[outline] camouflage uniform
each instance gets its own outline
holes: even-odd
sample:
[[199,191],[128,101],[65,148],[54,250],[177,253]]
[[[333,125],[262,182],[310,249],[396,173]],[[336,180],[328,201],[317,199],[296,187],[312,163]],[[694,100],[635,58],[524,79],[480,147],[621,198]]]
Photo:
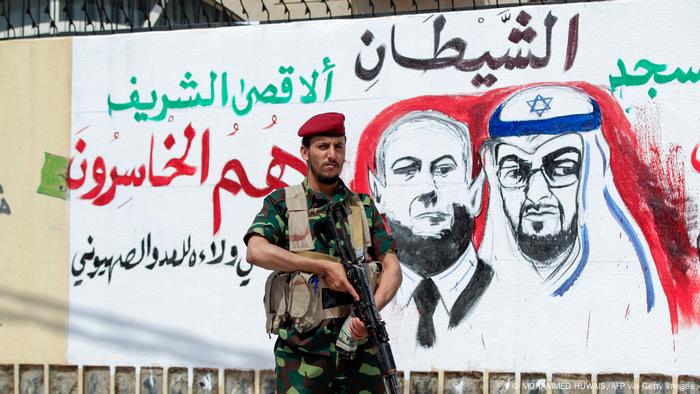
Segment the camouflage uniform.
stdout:
[[[335,343],[344,319],[326,319],[316,328],[304,333],[297,332],[289,321],[280,328],[274,351],[276,361],[277,393],[384,393],[383,380],[380,376],[373,350],[365,340],[361,340],[354,360],[340,360],[335,349]],[[284,189],[277,189],[265,198],[262,209],[255,218],[244,239],[246,243],[250,236],[257,234],[263,236],[271,243],[286,249],[289,248],[287,221],[288,217]],[[364,206],[371,235],[372,244],[368,251],[371,258],[379,261],[387,252],[396,253],[395,243],[389,234],[371,198],[363,193],[358,195]],[[328,224],[325,213],[322,211],[314,215],[309,211],[309,221],[316,252],[337,256],[336,241],[322,229]],[[306,191],[308,209],[323,207],[330,201],[326,196],[309,188],[307,180],[303,184]],[[333,202],[342,201],[349,204],[351,192],[342,182],[332,198]],[[347,294],[348,303],[352,300]]]

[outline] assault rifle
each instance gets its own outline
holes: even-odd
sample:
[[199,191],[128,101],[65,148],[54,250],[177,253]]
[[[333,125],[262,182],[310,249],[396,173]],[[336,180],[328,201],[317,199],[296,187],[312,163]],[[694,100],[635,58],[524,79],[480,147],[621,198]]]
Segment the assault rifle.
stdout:
[[346,230],[347,215],[343,203],[330,203],[328,209],[328,216],[339,254],[348,279],[360,297],[360,301],[354,301],[352,307],[354,315],[360,318],[367,330],[369,343],[374,348],[380,372],[383,377],[387,394],[399,394],[399,387],[396,375],[396,367],[390,345],[385,323],[380,317],[367,271],[362,264],[365,258],[363,249],[352,250],[351,240]]

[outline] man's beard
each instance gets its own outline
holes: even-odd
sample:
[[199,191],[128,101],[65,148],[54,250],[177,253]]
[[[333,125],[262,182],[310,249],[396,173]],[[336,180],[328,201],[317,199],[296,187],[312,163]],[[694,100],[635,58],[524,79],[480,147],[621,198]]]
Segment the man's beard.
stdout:
[[453,205],[454,209],[453,223],[449,229],[443,230],[438,237],[423,236],[414,234],[412,230],[398,221],[388,219],[388,223],[398,247],[398,258],[401,263],[423,278],[431,277],[444,271],[454,264],[465,252],[471,241],[474,219],[467,214],[466,210],[463,206]]
[[569,250],[576,240],[578,236],[577,214],[575,214],[568,229],[560,231],[559,233],[551,235],[532,235],[524,233],[522,226],[522,219],[520,222],[516,234],[518,247],[523,254],[535,261],[538,267],[547,267],[553,263],[563,253]]
[[328,177],[321,174],[314,166],[311,161],[307,161],[307,165],[310,171],[313,175],[317,182],[326,185],[333,185],[337,183],[339,179],[339,175]]

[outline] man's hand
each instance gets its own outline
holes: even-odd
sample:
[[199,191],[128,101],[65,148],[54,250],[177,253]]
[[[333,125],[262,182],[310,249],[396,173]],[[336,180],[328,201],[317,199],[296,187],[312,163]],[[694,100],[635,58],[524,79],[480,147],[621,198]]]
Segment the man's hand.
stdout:
[[342,264],[328,262],[324,262],[325,264],[323,271],[321,275],[325,281],[327,286],[333,290],[341,292],[349,292],[355,301],[359,301],[360,299],[359,295],[349,281],[344,268]]
[[323,278],[328,286],[333,290],[341,292],[348,292],[353,297],[355,301],[359,301],[359,296],[350,283],[348,279],[342,264],[336,262],[313,258],[308,257],[293,253],[276,245],[272,244],[262,236],[257,234],[249,238],[247,246],[247,261],[252,264],[267,269],[285,272],[301,271],[314,273]]
[[388,253],[382,257],[383,272],[379,286],[375,293],[375,300],[378,310],[382,309],[393,299],[401,284],[402,280],[402,275],[398,259],[394,253]]
[[353,317],[348,326],[352,336],[354,339],[359,340],[363,339],[369,335],[364,324],[358,317]]

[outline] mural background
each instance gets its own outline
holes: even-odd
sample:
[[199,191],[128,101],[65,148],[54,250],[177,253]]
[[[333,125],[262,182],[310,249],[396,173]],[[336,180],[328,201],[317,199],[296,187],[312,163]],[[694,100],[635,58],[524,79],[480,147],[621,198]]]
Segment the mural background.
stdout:
[[[69,165],[70,245],[66,259],[69,293],[67,361],[80,364],[202,365],[249,368],[272,367],[272,340],[265,335],[261,304],[265,272],[244,262],[243,234],[270,188],[301,181],[303,168],[298,159],[297,127],[312,114],[331,110],[346,113],[349,148],[343,178],[354,181],[362,133],[394,112],[404,112],[423,96],[431,96],[430,105],[468,123],[475,155],[486,135],[487,116],[509,91],[532,84],[572,82],[598,93],[628,119],[633,133],[641,142],[637,160],[629,159],[632,173],[639,164],[654,167],[655,155],[659,157],[657,176],[668,191],[688,198],[684,212],[677,201],[661,200],[686,220],[685,231],[659,235],[695,240],[695,260],[673,279],[681,281],[685,305],[676,322],[655,330],[636,321],[618,326],[590,319],[586,313],[606,305],[607,300],[596,296],[615,283],[588,284],[588,297],[545,299],[560,304],[558,308],[518,309],[518,304],[545,305],[526,280],[502,287],[509,270],[495,271],[492,293],[486,293],[464,324],[439,339],[447,345],[425,350],[397,330],[401,322],[386,315],[401,370],[432,368],[510,370],[543,369],[645,371],[697,373],[697,290],[697,198],[700,187],[700,165],[693,165],[693,149],[699,144],[696,69],[700,57],[689,38],[698,32],[697,5],[689,1],[673,1],[672,6],[640,1],[621,1],[613,3],[545,6],[359,20],[329,21],[73,39],[73,62]],[[514,67],[479,65],[487,51],[495,58],[507,54],[524,59]],[[649,68],[633,68],[642,59],[669,66],[656,74],[670,75],[679,66],[683,73],[656,80]],[[622,77],[621,60],[630,78],[611,92],[611,76]],[[616,256],[615,264],[635,264],[635,255]],[[595,349],[587,349],[591,333],[600,340]],[[439,151],[448,147],[426,143],[427,150]],[[485,204],[477,223],[488,221]],[[478,253],[488,263],[494,253]],[[9,186],[0,180],[10,204]],[[609,237],[623,237],[618,229]],[[574,319],[569,311],[582,312]]]

